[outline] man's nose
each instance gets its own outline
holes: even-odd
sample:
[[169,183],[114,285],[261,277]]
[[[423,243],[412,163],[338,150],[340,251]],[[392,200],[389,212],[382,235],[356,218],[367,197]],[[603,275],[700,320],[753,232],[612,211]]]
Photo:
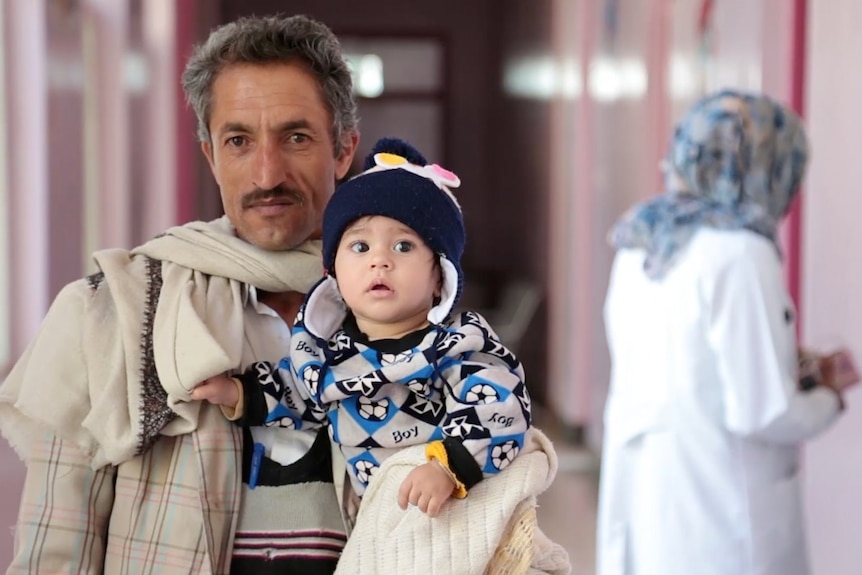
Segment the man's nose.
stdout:
[[275,188],[280,185],[285,183],[286,177],[286,162],[276,138],[267,138],[260,142],[255,152],[254,180],[253,184],[260,189],[267,190]]

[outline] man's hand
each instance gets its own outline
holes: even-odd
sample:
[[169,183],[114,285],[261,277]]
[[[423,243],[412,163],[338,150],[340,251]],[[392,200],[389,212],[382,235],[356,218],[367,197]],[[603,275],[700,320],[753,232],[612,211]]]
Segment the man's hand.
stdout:
[[235,379],[224,375],[219,375],[206,380],[192,390],[190,395],[192,400],[204,400],[216,405],[224,406],[233,409],[236,407],[240,399],[240,386]]
[[400,487],[398,495],[398,503],[402,510],[406,510],[409,503],[414,505],[430,517],[437,517],[444,503],[451,497],[456,486],[454,482],[443,468],[441,464],[435,461],[431,461],[412,470]]

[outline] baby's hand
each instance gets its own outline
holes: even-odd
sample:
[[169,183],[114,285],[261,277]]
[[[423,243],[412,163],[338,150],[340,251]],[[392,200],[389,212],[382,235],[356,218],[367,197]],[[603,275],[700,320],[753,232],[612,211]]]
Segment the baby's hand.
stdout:
[[234,379],[225,375],[220,375],[207,379],[191,391],[191,400],[204,400],[216,405],[225,406],[229,408],[235,408],[239,402],[240,396],[240,387]]
[[431,461],[412,470],[400,487],[398,495],[398,503],[402,510],[406,510],[409,503],[415,505],[430,517],[437,517],[443,505],[452,495],[456,485],[439,463],[435,461]]

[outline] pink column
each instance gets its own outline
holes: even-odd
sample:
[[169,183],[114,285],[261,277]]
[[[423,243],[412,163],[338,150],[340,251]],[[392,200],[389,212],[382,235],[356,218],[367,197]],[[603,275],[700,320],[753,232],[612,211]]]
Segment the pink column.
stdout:
[[9,190],[10,284],[11,304],[10,308],[11,358],[16,358],[35,334],[48,306],[48,192],[47,91],[47,57],[46,12],[44,0],[8,0],[3,4],[7,75],[7,97],[8,132],[3,137],[15,138],[8,145]]
[[195,115],[186,105],[180,82],[180,78],[193,45],[197,41],[196,26],[199,13],[197,0],[186,0],[175,3],[176,19],[174,50],[174,100],[176,108],[176,125],[175,132],[177,141],[176,160],[176,177],[175,181],[176,203],[175,223],[182,223],[194,219],[198,216],[195,202],[197,190],[197,156],[200,152],[195,135],[197,130]]
[[[575,83],[580,86],[570,98],[558,99],[552,107],[552,184],[549,219],[551,226],[549,285],[549,367],[548,397],[556,415],[568,426],[582,426],[588,423],[590,416],[590,390],[592,367],[590,355],[590,340],[596,335],[590,320],[595,298],[591,289],[592,229],[592,181],[595,176],[593,156],[593,115],[592,104],[587,91],[589,66],[596,41],[594,27],[596,16],[594,0],[579,2],[575,5],[562,0],[554,5],[554,38],[555,60],[573,66]],[[565,133],[575,131],[574,138],[567,138]]]
[[143,6],[142,24],[145,51],[150,72],[146,107],[147,127],[143,135],[147,166],[145,185],[147,199],[142,217],[142,239],[157,235],[176,221],[176,174],[177,170],[176,113],[177,104],[175,95],[177,74],[175,57],[176,37],[176,8],[174,0],[148,0]]
[[89,61],[89,70],[95,80],[87,79],[87,98],[85,121],[95,132],[87,151],[90,177],[87,190],[89,200],[88,217],[92,218],[88,223],[91,233],[94,226],[98,233],[90,236],[90,245],[85,246],[85,260],[89,259],[89,253],[94,250],[109,247],[131,247],[132,218],[130,201],[128,95],[125,79],[128,27],[128,0],[86,0],[82,5],[89,36],[89,51],[85,56]]
[[[652,113],[644,153],[648,157],[649,167],[654,175],[651,183],[655,192],[662,191],[663,179],[659,166],[668,145],[671,127],[670,111],[671,107],[671,96],[669,92],[669,83],[670,47],[672,35],[672,0],[650,0],[649,42],[647,56],[647,65],[649,81],[647,93],[647,106]],[[648,193],[650,182],[645,182],[644,191]]]
[[[10,256],[11,252],[10,207],[10,193],[9,164],[7,134],[5,130],[0,130],[0,231],[0,266],[0,377],[4,376],[10,357],[11,346],[10,305],[10,285],[11,277]],[[8,119],[9,113],[7,96],[9,79],[6,74],[7,64],[5,52],[0,52],[0,126],[8,126]],[[0,3],[0,30],[6,38],[5,25],[8,10]]]
[[[36,332],[48,306],[49,174],[47,127],[47,57],[46,6],[44,0],[6,0],[0,3],[4,59],[0,71],[4,74],[0,104],[4,105],[2,116],[6,121],[0,135],[5,140],[0,152],[5,152],[6,173],[0,173],[6,179],[2,187],[8,202],[8,227],[4,226],[9,250],[6,272],[0,276],[0,281],[7,282],[10,302],[0,302],[8,311],[9,326],[8,355],[2,360],[17,358]],[[23,465],[5,441],[0,441],[0,526],[14,526],[24,475]],[[0,565],[7,566],[12,560],[13,540],[8,529],[4,529],[4,536],[0,538]]]

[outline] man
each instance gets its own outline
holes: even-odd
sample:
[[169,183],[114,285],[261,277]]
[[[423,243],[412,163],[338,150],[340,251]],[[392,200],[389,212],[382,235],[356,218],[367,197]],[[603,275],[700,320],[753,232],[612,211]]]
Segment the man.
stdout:
[[189,390],[206,376],[281,357],[304,292],[318,279],[321,269],[319,235],[322,212],[338,180],[348,172],[359,138],[350,74],[336,39],[326,26],[302,16],[241,19],[217,29],[193,54],[182,77],[186,95],[198,118],[202,148],[221,191],[225,217],[210,223],[199,222],[176,228],[134,250],[108,250],[94,254],[100,272],[66,287],[57,297],[39,333],[0,388],[0,429],[28,465],[16,534],[15,557],[6,574],[63,573],[85,574],[156,573],[163,575],[273,573],[332,573],[346,535],[335,493],[328,438],[295,431],[237,428],[223,418],[217,407],[189,401]]

